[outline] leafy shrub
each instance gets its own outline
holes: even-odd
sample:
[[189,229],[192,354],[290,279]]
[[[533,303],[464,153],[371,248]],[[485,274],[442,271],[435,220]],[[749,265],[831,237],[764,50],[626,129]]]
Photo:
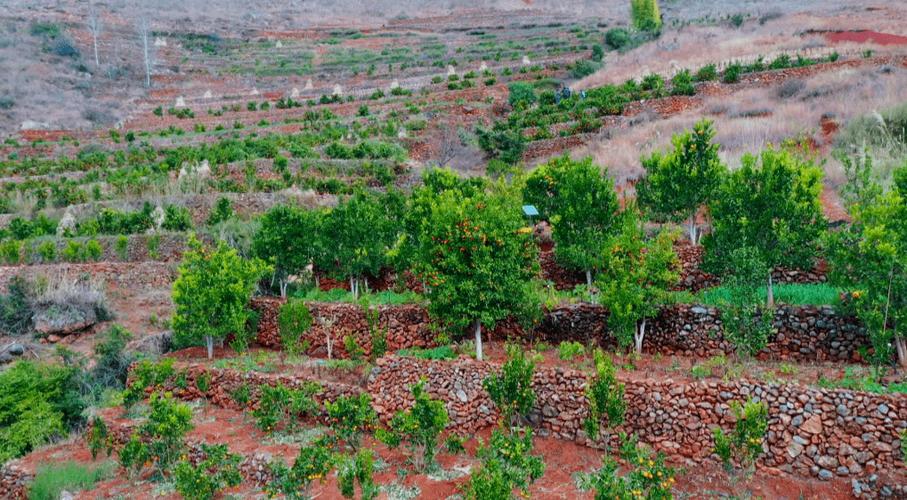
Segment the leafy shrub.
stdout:
[[162,227],[163,229],[173,231],[185,231],[192,228],[192,221],[190,212],[186,207],[174,205],[167,205],[165,209],[165,215]]
[[590,75],[602,68],[602,64],[591,60],[578,60],[573,66],[571,70],[571,75],[573,78],[580,79]]
[[457,454],[461,453],[465,451],[464,443],[466,439],[465,437],[454,434],[451,434],[446,438],[444,446],[448,453],[453,454]]
[[466,493],[467,499],[482,500],[491,498],[500,499],[512,498],[512,489],[519,488],[525,497],[527,488],[544,473],[544,463],[541,457],[531,455],[533,447],[532,432],[529,428],[522,432],[507,433],[495,428],[488,444],[479,447],[477,455],[482,461],[482,466],[471,478]]
[[624,475],[619,477],[620,464],[610,456],[604,456],[602,467],[594,473],[584,474],[580,477],[580,488],[585,491],[594,490],[596,499],[629,498],[643,498],[651,500],[666,500],[674,498],[672,491],[675,481],[674,476],[676,471],[665,464],[665,457],[663,453],[658,453],[653,460],[650,452],[637,446],[635,439],[624,439],[621,449],[621,455],[627,462],[630,470]]
[[506,347],[507,358],[501,369],[500,373],[490,375],[484,379],[482,385],[508,424],[513,426],[517,419],[525,417],[530,411],[535,400],[535,393],[531,386],[535,365],[534,360],[528,358],[521,346],[511,344]]
[[709,64],[700,68],[696,73],[694,77],[695,81],[699,82],[710,81],[716,80],[718,77],[717,68],[715,64]]
[[140,472],[145,466],[146,462],[150,462],[157,475],[162,477],[168,474],[185,448],[184,436],[192,429],[192,410],[185,404],[176,402],[169,393],[162,395],[153,393],[149,402],[151,412],[147,419],[131,437],[120,453],[120,465],[132,473]]
[[714,440],[714,451],[729,470],[733,467],[733,461],[742,467],[749,469],[754,465],[756,460],[763,452],[763,448],[768,426],[768,406],[763,402],[756,402],[752,400],[743,405],[736,401],[731,403],[731,411],[736,421],[734,429],[729,436],[720,428],[715,428],[713,432]]
[[81,399],[78,385],[77,370],[70,367],[19,360],[8,369],[0,373],[0,463],[22,455],[55,438],[65,436],[67,432],[82,421],[81,415],[84,405]]
[[99,261],[103,256],[104,251],[100,243],[97,240],[93,239],[86,242],[84,249],[84,253],[85,257],[89,260],[95,261]]
[[120,260],[125,262],[128,258],[128,250],[129,240],[127,236],[123,235],[118,235],[115,244],[115,249]]
[[273,387],[266,385],[261,386],[261,395],[258,406],[252,413],[257,425],[262,431],[271,433],[276,431],[280,428],[289,431],[294,430],[300,417],[313,415],[318,409],[318,404],[312,397],[321,391],[321,387],[314,383],[309,383],[298,389],[291,389],[279,383]]
[[0,296],[0,329],[3,333],[16,336],[26,334],[31,329],[33,312],[32,305],[33,292],[29,283],[19,276],[15,276],[9,282],[6,294]]
[[244,383],[236,388],[230,393],[231,399],[236,403],[241,406],[245,406],[250,401],[251,397],[251,390],[248,384]]
[[271,498],[282,495],[290,499],[306,498],[305,493],[312,481],[323,480],[332,469],[336,460],[330,448],[328,441],[324,438],[320,438],[310,445],[301,447],[298,455],[292,467],[287,467],[283,461],[274,460],[269,465],[269,469],[274,478],[265,485],[265,491]]
[[132,338],[132,334],[120,325],[113,324],[105,333],[101,340],[94,346],[95,364],[91,371],[92,386],[96,389],[115,388],[120,389],[125,386],[129,367],[135,359],[135,355],[124,350],[128,342]]
[[354,455],[341,460],[338,466],[338,485],[342,496],[346,498],[355,498],[355,484],[358,482],[360,489],[360,499],[365,500],[370,500],[377,497],[379,490],[373,479],[374,467],[374,452],[367,449],[362,449]]
[[607,31],[605,35],[605,42],[611,49],[619,50],[630,45],[631,41],[631,36],[628,30],[624,28],[612,28]]
[[97,467],[89,467],[74,461],[64,461],[39,466],[33,479],[28,488],[28,500],[56,500],[61,498],[61,493],[65,490],[71,493],[91,488],[94,484],[110,477],[112,472],[111,467],[104,465]]
[[361,360],[364,354],[364,349],[357,343],[356,338],[352,335],[347,334],[343,338],[344,349],[347,353],[349,357],[352,361],[357,361]]
[[523,106],[529,106],[535,103],[537,99],[534,87],[531,83],[523,82],[513,82],[508,85],[509,94],[508,99],[509,104],[514,107]]
[[229,452],[226,444],[211,445],[203,443],[201,447],[205,458],[194,466],[188,459],[180,460],[174,469],[175,490],[188,500],[212,500],[221,489],[237,486],[242,483],[242,477],[239,470],[239,466],[242,460],[240,456]]
[[492,157],[500,160],[508,164],[517,164],[521,159],[526,146],[526,139],[519,130],[514,130],[500,127],[488,129],[481,127],[477,127],[476,132],[480,148]]
[[361,443],[362,435],[373,427],[377,421],[377,416],[371,404],[371,399],[368,394],[362,393],[357,396],[343,396],[332,402],[325,402],[325,408],[331,424],[331,428],[335,433],[337,438],[353,449],[358,449]]
[[379,439],[390,447],[395,449],[404,441],[410,453],[410,460],[416,470],[423,471],[434,465],[435,455],[439,436],[444,429],[448,421],[448,414],[443,401],[431,399],[425,391],[425,381],[422,380],[411,387],[414,400],[413,407],[404,412],[399,412],[389,421],[389,431],[379,430]]
[[588,382],[586,390],[586,396],[589,406],[589,415],[584,422],[584,428],[588,436],[592,439],[598,439],[601,423],[605,422],[606,427],[613,427],[622,423],[626,409],[626,402],[624,398],[624,385],[619,383],[616,378],[616,371],[609,357],[604,354],[601,350],[597,349],[594,355],[597,375]]
[[563,341],[558,346],[558,355],[561,360],[571,360],[585,354],[585,348],[582,343],[571,341]]
[[299,339],[308,331],[312,324],[312,316],[304,302],[298,299],[291,299],[281,307],[278,317],[279,334],[283,348],[290,353],[296,353],[302,350]]
[[675,74],[672,81],[671,95],[685,95],[690,96],[695,94],[695,88],[693,84],[693,78],[688,69],[683,69]]
[[16,265],[22,262],[22,254],[23,242],[15,240],[7,240],[0,243],[0,257],[6,265]]
[[109,434],[109,430],[105,422],[100,418],[96,416],[91,419],[87,440],[92,459],[95,460],[102,450],[108,456],[112,453],[114,445],[113,439]]
[[657,32],[661,30],[662,22],[658,0],[631,0],[631,18],[635,29],[642,31]]
[[146,360],[140,361],[132,371],[132,381],[124,392],[123,397],[124,406],[128,408],[135,404],[143,398],[147,389],[152,389],[161,388],[174,377],[176,376],[176,371],[173,365],[175,361],[171,358],[165,358],[157,362]]
[[734,62],[726,67],[723,73],[722,80],[724,83],[728,83],[730,84],[739,82],[740,76],[742,72],[742,67],[740,63]]

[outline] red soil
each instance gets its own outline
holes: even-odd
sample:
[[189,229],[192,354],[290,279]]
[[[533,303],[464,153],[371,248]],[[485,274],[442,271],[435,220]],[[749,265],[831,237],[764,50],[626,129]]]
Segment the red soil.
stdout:
[[829,32],[824,35],[830,42],[835,43],[851,42],[858,43],[873,43],[879,45],[907,45],[907,37],[866,30],[859,31],[851,31]]

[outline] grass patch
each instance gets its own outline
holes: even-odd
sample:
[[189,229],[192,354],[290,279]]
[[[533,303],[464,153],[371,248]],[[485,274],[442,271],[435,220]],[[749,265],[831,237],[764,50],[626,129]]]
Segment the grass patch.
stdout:
[[218,369],[230,369],[245,372],[252,372],[273,373],[277,370],[276,353],[264,351],[246,354],[232,358],[219,359],[214,362],[213,366]]
[[[774,288],[775,302],[791,305],[832,305],[838,303],[840,290],[827,284],[776,284]],[[730,300],[730,292],[725,286],[719,286],[700,291],[698,294],[692,295],[693,301],[705,305],[718,306]],[[764,301],[766,298],[766,287],[760,287],[759,293]]]
[[104,462],[97,466],[93,467],[70,461],[39,466],[35,477],[28,491],[28,500],[55,500],[60,498],[60,493],[64,490],[73,492],[90,488],[96,483],[112,476],[116,469],[116,464],[111,461]]
[[857,367],[847,367],[843,376],[838,379],[829,379],[821,376],[817,384],[819,387],[827,389],[843,389],[880,394],[907,394],[907,382],[902,382],[892,383],[887,385],[877,382],[869,370]]
[[304,292],[295,294],[295,297],[308,302],[330,302],[353,303],[360,303],[364,302],[370,305],[397,305],[419,303],[423,302],[422,296],[414,292],[408,291],[404,292],[384,291],[360,294],[360,296],[357,300],[349,291],[341,289],[334,289],[327,291],[323,291],[319,289],[311,289]]
[[397,355],[402,356],[414,357],[419,359],[436,360],[447,360],[456,359],[458,356],[455,350],[450,345],[446,345],[428,349],[416,348],[402,349],[397,352]]

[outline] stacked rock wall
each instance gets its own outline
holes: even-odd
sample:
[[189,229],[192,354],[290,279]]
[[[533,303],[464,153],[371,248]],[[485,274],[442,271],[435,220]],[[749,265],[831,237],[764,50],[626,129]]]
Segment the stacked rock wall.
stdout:
[[[301,340],[309,345],[306,353],[326,357],[328,338],[332,339],[332,357],[348,357],[344,345],[344,338],[351,334],[367,356],[372,353],[372,337],[376,332],[386,337],[388,351],[417,347],[429,347],[434,345],[434,334],[431,330],[427,312],[423,307],[413,304],[393,306],[372,306],[368,312],[361,306],[356,304],[308,302],[307,306],[313,318],[313,325]],[[286,300],[274,297],[253,298],[252,306],[259,314],[258,343],[264,346],[281,348],[278,319],[279,311]]]
[[[713,381],[677,382],[670,380],[625,380],[627,411],[624,424],[613,430],[611,446],[616,445],[616,432],[637,433],[642,441],[668,453],[702,461],[711,455],[714,427],[732,429],[734,421],[729,409],[732,401],[744,402],[752,398],[766,402],[770,411],[766,453],[760,460],[763,465],[795,473],[828,479],[834,476],[859,476],[881,472],[903,474],[899,435],[907,426],[907,398],[837,390],[811,389],[792,384],[780,385],[745,381],[717,382]],[[470,433],[496,422],[500,417],[480,381],[495,368],[490,364],[464,359],[451,362],[426,361],[412,358],[388,357],[379,360],[366,388],[376,399],[375,407],[385,417],[412,404],[407,387],[425,377],[429,394],[444,401],[451,415],[450,427],[457,431]],[[586,376],[578,371],[560,368],[538,368],[533,380],[536,402],[529,419],[544,434],[593,446],[582,431],[582,422],[589,415],[585,397]]]
[[[372,309],[378,312],[377,326],[371,325],[362,306],[343,303],[308,303],[315,322],[304,338],[309,344],[308,354],[325,356],[328,332],[333,342],[332,353],[335,357],[344,357],[343,337],[351,334],[368,355],[371,351],[371,338],[375,327],[386,332],[388,352],[411,347],[429,347],[435,344],[426,309],[418,305],[383,306]],[[868,338],[856,319],[841,316],[830,306],[781,306],[776,310],[774,322],[776,333],[758,356],[764,358],[807,361],[826,360],[859,360],[859,348],[869,345]],[[716,308],[681,304],[665,308],[651,322],[643,346],[648,352],[702,356],[733,352],[733,347],[722,335],[720,313]],[[613,345],[616,341],[607,328],[607,311],[600,306],[584,303],[556,308],[546,312],[541,321],[528,333],[513,322],[504,322],[492,332],[492,336],[526,337],[553,342],[568,340]],[[277,298],[255,298],[252,305],[260,313],[258,342],[264,346],[281,347],[277,317],[284,300]]]

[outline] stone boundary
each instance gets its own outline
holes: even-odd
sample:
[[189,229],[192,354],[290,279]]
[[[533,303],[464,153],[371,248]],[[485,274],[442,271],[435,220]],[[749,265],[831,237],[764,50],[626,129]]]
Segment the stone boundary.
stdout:
[[[378,312],[377,325],[371,325],[362,307],[354,304],[308,302],[314,325],[303,338],[308,344],[307,354],[324,357],[327,353],[327,338],[330,333],[333,357],[347,357],[342,338],[351,334],[367,355],[371,353],[372,332],[376,328],[386,332],[388,352],[414,347],[432,347],[435,341],[428,314],[423,306],[412,304],[374,307]],[[776,331],[758,357],[764,359],[807,361],[861,361],[859,349],[869,345],[868,337],[855,318],[843,317],[830,306],[782,306],[777,307],[774,322]],[[667,355],[678,354],[701,357],[734,351],[732,344],[723,338],[720,312],[716,308],[681,304],[666,307],[651,322],[643,344],[644,351]],[[546,312],[540,322],[528,333],[514,322],[506,321],[490,332],[492,336],[535,339],[555,343],[567,340],[613,345],[617,342],[607,329],[607,312],[603,307],[586,303],[558,307]],[[260,314],[257,337],[258,344],[269,347],[281,348],[277,318],[283,299],[272,297],[253,298],[252,307]]]

